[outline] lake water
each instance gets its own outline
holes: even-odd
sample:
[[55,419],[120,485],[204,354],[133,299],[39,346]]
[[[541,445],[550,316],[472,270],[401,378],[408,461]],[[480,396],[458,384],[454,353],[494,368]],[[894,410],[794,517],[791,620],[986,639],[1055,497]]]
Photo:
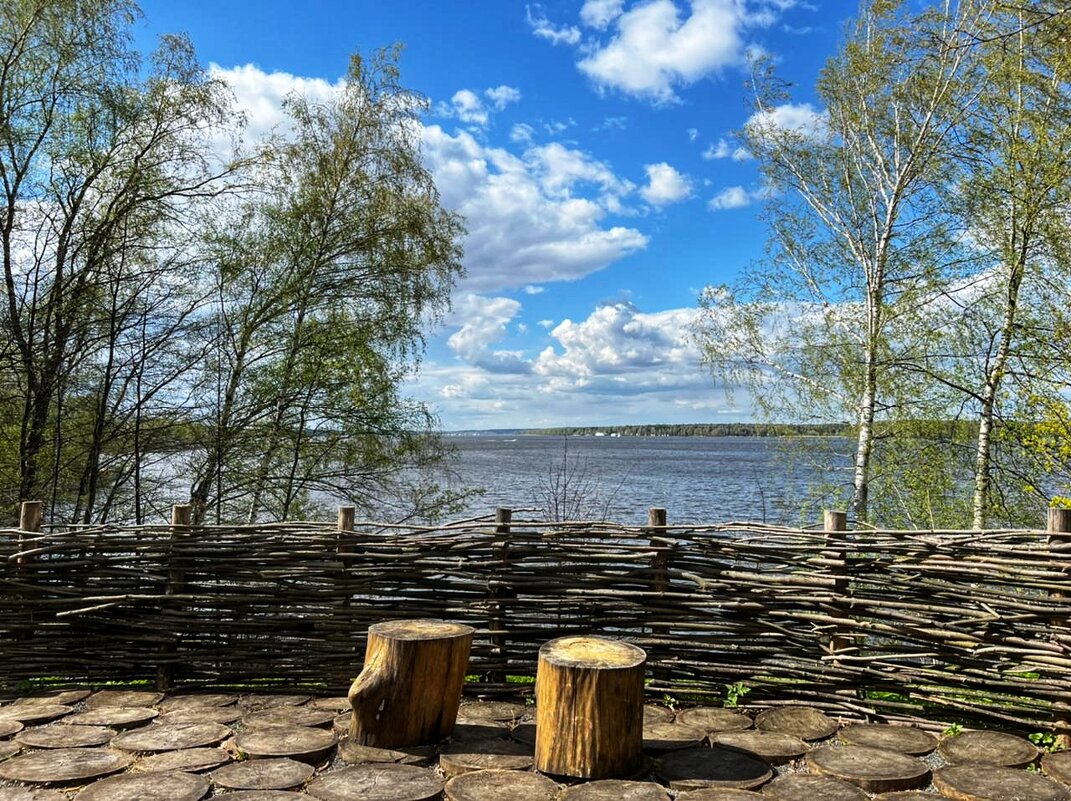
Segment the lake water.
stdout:
[[[486,515],[498,507],[545,507],[548,494],[560,496],[579,490],[582,519],[604,518],[624,523],[645,523],[648,507],[666,507],[670,523],[706,523],[749,520],[793,524],[818,522],[824,503],[814,497],[814,488],[821,484],[850,484],[850,441],[838,438],[685,437],[586,437],[488,435],[449,437],[458,452],[460,480],[456,487],[483,488],[486,494],[470,502],[458,517]],[[553,485],[567,466],[573,489],[554,492]]]

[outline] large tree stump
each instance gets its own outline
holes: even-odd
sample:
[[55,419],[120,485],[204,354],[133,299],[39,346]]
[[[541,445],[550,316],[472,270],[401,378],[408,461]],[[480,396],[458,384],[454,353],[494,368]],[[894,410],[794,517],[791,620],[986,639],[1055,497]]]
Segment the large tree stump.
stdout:
[[354,743],[384,748],[409,747],[436,743],[452,733],[458,712],[474,629],[469,626],[435,620],[410,620],[379,623],[369,627],[364,668],[349,690],[348,697],[353,710],[350,737]]
[[537,769],[551,775],[592,779],[629,778],[642,767],[643,718],[645,651],[629,644],[603,637],[562,637],[544,644],[539,650],[536,686],[537,737],[535,759]]

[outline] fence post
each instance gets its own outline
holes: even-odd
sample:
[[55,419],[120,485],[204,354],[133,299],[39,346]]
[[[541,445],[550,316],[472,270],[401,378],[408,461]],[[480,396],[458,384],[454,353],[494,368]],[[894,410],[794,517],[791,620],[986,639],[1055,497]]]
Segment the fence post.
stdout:
[[[337,529],[338,535],[336,549],[336,553],[340,554],[345,552],[345,545],[344,534],[348,532],[353,532],[355,525],[355,519],[356,508],[353,506],[339,506],[337,517]],[[343,557],[342,562],[344,566],[348,566],[349,562],[347,558]]]
[[[489,621],[491,651],[492,655],[503,661],[507,659],[507,643],[505,631],[505,610],[503,602],[509,593],[500,586],[491,587],[491,599]],[[509,566],[509,549],[507,536],[511,532],[512,509],[501,507],[495,509],[495,539],[494,554],[499,563],[496,571],[492,572],[491,578],[508,576]],[[506,683],[507,670],[488,671],[490,681],[498,683]]]
[[[17,549],[20,554],[25,548],[24,533],[40,533],[42,529],[43,517],[43,501],[22,501],[20,507],[19,530],[17,541]],[[35,629],[33,614],[31,609],[28,619],[28,628],[17,630],[14,634],[14,640],[27,640],[32,637]],[[21,555],[16,558],[16,573],[21,574],[29,560]],[[20,575],[20,580],[25,581],[27,577]]]
[[[179,594],[184,590],[185,572],[181,564],[176,558],[174,552],[174,545],[177,539],[189,532],[192,518],[192,504],[176,504],[172,506],[170,540],[168,551],[169,575],[164,594],[168,596]],[[161,644],[157,668],[156,686],[158,690],[169,690],[173,683],[173,661],[177,654],[178,634],[174,632],[168,632],[166,627],[163,633],[167,639]],[[163,611],[163,618],[167,615],[167,607]]]
[[[661,594],[666,592],[669,584],[668,573],[669,555],[667,551],[659,550],[653,554],[650,565],[652,573],[651,582],[651,591]],[[668,517],[666,508],[652,507],[648,511],[648,528],[647,532],[651,539],[650,544],[652,548],[665,548],[665,544],[657,542],[656,538],[665,536]],[[668,625],[652,623],[650,627],[652,634],[657,632],[664,633],[668,630]]]
[[[1051,507],[1048,510],[1047,528],[1049,545],[1062,544],[1067,542],[1071,533],[1071,509]],[[1056,737],[1056,748],[1061,749],[1071,748],[1071,712],[1064,703],[1061,708],[1054,708],[1053,717],[1053,732]],[[1067,627],[1067,620],[1063,615],[1050,621],[1050,625],[1063,629]],[[1054,601],[1068,597],[1062,592],[1053,592],[1049,594]]]
[[[827,542],[831,547],[824,555],[835,563],[830,567],[834,575],[834,593],[842,599],[836,606],[846,612],[848,605],[847,595],[849,588],[849,582],[847,574],[847,559],[845,538],[837,535],[847,531],[847,513],[843,511],[826,509],[824,513],[824,530],[827,534]],[[830,637],[829,650],[833,656],[851,646],[851,640],[842,626],[837,625]]]

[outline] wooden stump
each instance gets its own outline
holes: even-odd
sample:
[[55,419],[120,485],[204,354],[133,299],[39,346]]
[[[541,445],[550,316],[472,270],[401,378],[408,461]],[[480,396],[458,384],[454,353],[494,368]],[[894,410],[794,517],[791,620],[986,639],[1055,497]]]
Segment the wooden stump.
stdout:
[[937,747],[937,739],[932,735],[920,729],[906,726],[896,726],[880,724],[855,724],[842,729],[839,734],[839,740],[848,745],[863,746],[883,749],[913,756],[923,756],[932,752]]
[[143,758],[136,763],[132,770],[147,773],[178,771],[197,772],[212,769],[231,761],[232,757],[224,748],[193,748],[174,751],[164,752]]
[[678,790],[693,790],[711,787],[743,789],[756,789],[772,779],[773,772],[765,762],[742,751],[721,747],[672,752],[666,756],[657,772],[659,777],[672,788]]
[[807,763],[812,772],[830,776],[846,781],[870,793],[898,791],[916,789],[929,783],[930,774],[929,767],[919,759],[895,752],[859,746],[843,746],[839,747],[826,747],[807,753]]
[[369,627],[364,667],[347,694],[353,710],[350,738],[356,743],[384,748],[390,748],[434,744],[450,735],[454,727],[460,702],[474,629],[469,626],[434,620],[411,620],[379,623]]
[[128,774],[101,780],[85,788],[75,796],[75,801],[198,801],[207,793],[210,786],[209,781],[201,775],[178,772],[161,774],[141,775]]
[[768,710],[758,715],[754,725],[760,730],[786,733],[806,741],[822,740],[837,731],[838,724],[819,710],[809,707],[782,707]]
[[325,774],[313,780],[306,789],[307,794],[322,801],[434,801],[439,798],[445,783],[443,779],[431,770],[407,765],[387,764],[355,766]]
[[211,775],[212,782],[222,788],[241,790],[277,790],[293,788],[306,782],[314,774],[314,768],[310,765],[287,758],[251,760],[230,764],[215,770]]
[[668,793],[659,785],[649,782],[614,780],[601,780],[568,788],[559,796],[558,801],[670,801]]
[[60,783],[91,779],[115,773],[129,766],[135,759],[134,755],[103,748],[75,748],[33,752],[0,763],[0,777],[25,783]]
[[853,785],[838,779],[826,776],[802,774],[786,774],[779,777],[763,788],[763,795],[778,801],[851,801],[869,801],[867,794]]
[[809,750],[809,746],[797,737],[777,732],[749,731],[719,732],[709,735],[711,744],[744,750],[774,765],[784,764],[801,756]]
[[1003,767],[1023,768],[1034,762],[1039,754],[1038,749],[1026,739],[1008,733],[982,730],[965,732],[942,741],[938,747],[938,753],[953,765],[966,764],[982,764]]
[[1035,773],[1008,768],[974,764],[949,767],[934,772],[933,783],[942,796],[959,801],[1004,801],[1009,798],[1018,801],[1067,801],[1071,797],[1065,787]]
[[643,716],[645,651],[629,644],[599,637],[563,637],[544,644],[539,650],[536,689],[537,738],[535,756],[537,770],[553,775],[593,779],[624,778],[634,775],[642,765]]
[[505,770],[486,770],[462,775],[447,782],[444,794],[446,801],[554,801],[558,797],[559,787],[548,778],[536,774]]
[[676,714],[676,722],[704,729],[707,733],[739,731],[751,729],[753,724],[750,718],[745,715],[728,709],[712,707],[697,707],[683,710]]
[[244,731],[236,737],[234,742],[237,749],[252,758],[271,758],[286,757],[317,765],[337,743],[337,737],[332,731],[302,727],[271,727]]

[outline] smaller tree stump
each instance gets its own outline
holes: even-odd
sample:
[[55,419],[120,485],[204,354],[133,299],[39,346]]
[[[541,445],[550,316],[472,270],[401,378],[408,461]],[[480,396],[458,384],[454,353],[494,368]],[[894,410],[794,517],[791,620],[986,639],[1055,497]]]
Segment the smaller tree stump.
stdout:
[[984,730],[965,732],[942,741],[938,747],[938,753],[952,765],[969,764],[981,764],[1001,767],[1022,768],[1034,762],[1039,754],[1038,748],[1024,738],[1007,733]]
[[279,790],[293,788],[306,782],[314,774],[314,767],[305,763],[286,758],[251,760],[229,764],[214,771],[211,775],[212,782],[222,788],[241,790]]
[[1016,769],[975,764],[951,766],[934,772],[933,783],[942,796],[957,801],[1003,801],[1010,798],[1019,801],[1067,801],[1071,796],[1065,787],[1036,773]]
[[781,775],[763,788],[763,795],[778,801],[841,801],[869,801],[868,795],[854,785],[832,777],[797,773]]
[[854,724],[842,729],[839,734],[839,739],[847,745],[863,746],[883,749],[913,756],[923,756],[932,752],[937,746],[937,738],[921,729],[905,726],[897,726],[881,724]]
[[428,769],[408,765],[388,764],[370,764],[350,767],[324,774],[314,779],[306,788],[308,795],[323,801],[436,801],[440,798],[445,782],[439,775]]
[[353,710],[350,737],[356,743],[383,748],[418,746],[436,743],[452,734],[458,712],[474,630],[469,626],[435,620],[408,620],[379,623],[369,627],[364,668],[349,690],[348,697]]
[[557,801],[670,801],[668,793],[659,785],[649,782],[618,780],[601,780],[567,788],[559,797]]
[[558,797],[559,789],[558,785],[550,779],[536,774],[507,770],[486,770],[462,775],[447,782],[444,794],[446,801],[554,801]]
[[873,748],[857,746],[826,747],[807,753],[807,764],[813,772],[844,780],[871,793],[886,792],[916,789],[928,783],[930,776],[929,767],[919,759],[899,753]]
[[551,775],[593,779],[629,778],[642,766],[644,677],[646,655],[643,650],[626,643],[599,637],[563,637],[544,644],[539,650],[536,686],[537,737],[535,759],[537,769]]
[[205,777],[194,774],[178,772],[159,774],[127,774],[97,781],[80,791],[75,797],[75,801],[198,801],[209,791],[210,783]]

